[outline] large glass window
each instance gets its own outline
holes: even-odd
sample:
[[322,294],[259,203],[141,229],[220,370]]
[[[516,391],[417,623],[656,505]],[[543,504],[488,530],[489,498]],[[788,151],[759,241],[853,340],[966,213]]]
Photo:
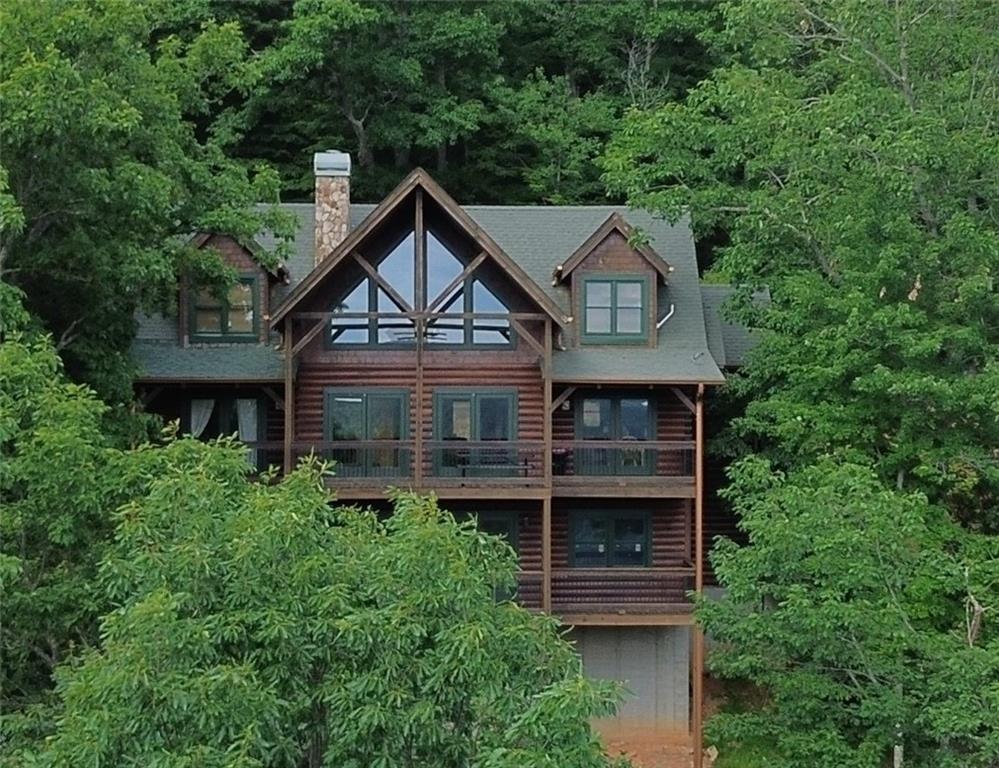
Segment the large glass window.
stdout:
[[[369,276],[363,277],[333,309],[329,340],[333,345],[374,345],[409,346],[415,343],[415,325],[412,319],[399,316],[407,309],[396,302],[396,296],[415,310],[431,306],[439,316],[428,321],[425,331],[425,341],[432,345],[457,346],[507,346],[514,343],[509,321],[504,318],[473,318],[463,316],[472,313],[505,314],[510,311],[505,303],[480,280],[469,275],[458,281],[466,265],[432,230],[426,233],[426,268],[422,307],[417,300],[415,269],[415,235],[411,232],[375,265],[376,271],[395,292],[395,298]],[[397,316],[379,317],[349,317],[336,315],[377,313]]]
[[441,242],[433,232],[427,232],[427,304],[431,305],[440,298],[441,302],[434,311],[444,314],[428,322],[427,343],[445,345],[506,346],[512,344],[513,338],[508,320],[504,318],[462,318],[462,313],[506,314],[510,311],[506,304],[479,279],[467,276],[446,294],[442,294],[461,274],[464,267],[454,254]]
[[349,445],[331,450],[328,457],[337,462],[334,472],[342,476],[397,476],[409,470],[409,451],[397,443],[406,436],[408,417],[408,393],[404,390],[359,391],[331,390],[326,392],[325,414],[326,418],[326,439],[331,442],[360,443],[386,442],[386,445]]
[[258,331],[257,309],[258,299],[257,279],[253,276],[244,276],[235,284],[230,287],[224,296],[220,297],[208,289],[203,289],[194,293],[191,305],[190,334],[194,341],[251,341],[256,339]]
[[647,305],[648,281],[642,277],[585,277],[583,285],[583,341],[595,343],[609,343],[635,341],[647,340]]
[[650,521],[647,513],[620,511],[587,511],[570,513],[570,565],[574,567],[641,567],[650,565]]
[[[648,441],[654,437],[654,415],[650,399],[646,397],[619,396],[615,397],[582,397],[577,400],[577,412],[576,431],[577,439],[589,441]],[[587,446],[575,449],[574,462],[576,474],[607,475],[632,474],[650,474],[653,468],[655,455],[654,451],[638,447],[604,448]]]
[[[408,309],[402,306],[371,277],[365,277],[341,300],[331,308],[335,314],[330,323],[330,342],[337,345],[383,345],[408,346],[415,342],[415,328],[412,320],[402,316]],[[375,265],[375,269],[381,277],[410,308],[415,305],[415,236],[411,231]],[[337,314],[348,315],[375,312],[387,314],[387,317],[338,317]]]
[[[516,393],[512,391],[482,392],[445,392],[435,393],[435,431],[437,440],[451,442],[508,442],[513,440],[516,432]],[[510,449],[476,446],[472,447],[439,448],[435,452],[435,464],[442,475],[456,476],[514,476],[520,469],[516,460],[516,452]]]

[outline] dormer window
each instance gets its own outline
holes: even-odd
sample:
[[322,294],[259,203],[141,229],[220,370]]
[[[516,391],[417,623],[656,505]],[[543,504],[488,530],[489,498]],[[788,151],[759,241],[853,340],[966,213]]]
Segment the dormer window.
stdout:
[[649,291],[648,278],[641,275],[628,275],[614,276],[586,276],[583,281],[583,317],[582,342],[594,344],[647,342],[648,337],[648,297]]
[[229,288],[224,298],[207,289],[203,289],[193,294],[191,305],[190,335],[192,341],[209,342],[237,342],[256,341],[258,334],[259,299],[258,282],[256,276],[242,276],[238,282]]

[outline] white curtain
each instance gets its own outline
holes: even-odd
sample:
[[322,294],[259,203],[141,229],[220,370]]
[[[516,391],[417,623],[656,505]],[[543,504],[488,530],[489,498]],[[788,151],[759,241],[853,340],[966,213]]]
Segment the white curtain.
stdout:
[[[240,398],[236,400],[237,410],[238,437],[245,443],[252,443],[257,441],[258,435],[258,403],[256,399]],[[248,448],[248,461],[252,466],[257,467],[257,451],[253,448]]]
[[190,434],[195,437],[199,437],[204,431],[210,420],[215,404],[214,399],[192,399],[190,406]]

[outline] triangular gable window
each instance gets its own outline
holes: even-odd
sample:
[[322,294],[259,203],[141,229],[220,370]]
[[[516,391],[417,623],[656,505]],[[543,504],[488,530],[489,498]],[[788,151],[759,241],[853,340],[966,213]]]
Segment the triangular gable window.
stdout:
[[[510,311],[506,304],[478,278],[467,275],[455,284],[465,269],[464,262],[429,228],[426,233],[423,301],[417,301],[415,236],[412,231],[379,260],[370,262],[381,279],[394,291],[394,296],[373,277],[366,275],[332,311],[345,316],[332,318],[329,340],[332,345],[395,346],[412,346],[415,342],[415,325],[413,319],[404,316],[407,312],[433,306],[435,315],[426,322],[425,340],[428,345],[463,346],[509,346],[514,342],[509,321],[503,318],[475,318],[463,316],[472,313],[506,314]],[[355,316],[378,312],[380,317]]]
[[[330,341],[337,344],[368,344],[370,339],[369,326],[369,319],[360,317],[334,317],[331,322]],[[360,282],[349,294],[346,298],[339,302],[332,308],[335,313],[343,314],[366,313],[370,311],[370,289],[369,282],[365,279]]]
[[[472,342],[477,345],[485,344],[496,345],[510,344],[512,337],[508,319],[490,317],[473,319]],[[509,312],[508,307],[491,291],[480,280],[474,280],[472,294],[472,305],[475,312],[480,313],[505,314]]]
[[427,233],[427,266],[426,275],[427,289],[426,294],[431,302],[444,291],[462,271],[464,266],[461,262],[431,231]]

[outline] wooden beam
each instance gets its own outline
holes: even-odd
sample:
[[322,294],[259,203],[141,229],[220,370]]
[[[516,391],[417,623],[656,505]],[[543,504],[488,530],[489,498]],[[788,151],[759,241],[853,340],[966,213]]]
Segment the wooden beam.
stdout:
[[551,406],[553,393],[552,378],[553,335],[551,318],[545,318],[542,359],[543,379],[543,406],[544,478],[547,494],[543,501],[542,540],[542,568],[543,572],[542,591],[542,609],[549,614],[551,610],[552,573],[552,531],[551,533],[553,463]]
[[275,392],[273,388],[269,387],[261,387],[262,391],[273,401],[278,410],[284,411],[285,407],[285,403],[283,398]]
[[[676,397],[685,405],[692,414],[696,412],[696,405],[677,387],[671,387],[671,390]],[[699,387],[703,387],[703,385],[699,385]]]
[[560,395],[553,400],[550,407],[550,413],[554,413],[557,409],[575,393],[578,388],[574,386],[570,386],[564,390]]
[[552,498],[550,492],[542,499],[542,585],[541,606],[544,613],[550,613],[552,602],[552,559],[551,555],[552,543],[551,527],[552,509]]
[[402,312],[411,312],[415,311],[412,307],[380,273],[365,259],[363,258],[355,251],[351,255],[354,260],[375,282],[399,307]]
[[660,478],[660,482],[640,485],[633,484],[637,476],[632,477],[631,482],[624,480],[618,484],[609,484],[602,478],[594,478],[601,482],[590,484],[590,478],[574,481],[571,476],[559,476],[553,484],[553,496],[563,498],[640,498],[648,499],[663,498],[691,498],[695,495],[694,482],[673,482],[671,478]]
[[548,497],[547,491],[539,487],[520,487],[516,486],[506,487],[443,486],[434,483],[433,492],[439,498],[444,499],[448,498],[457,499],[485,499],[489,500],[504,499],[537,499],[542,500]]
[[469,277],[482,263],[487,257],[486,252],[480,252],[448,286],[442,291],[427,305],[427,313],[435,312],[438,308],[450,295],[455,288],[464,283],[465,279]]
[[[424,415],[424,363],[423,359],[425,336],[427,328],[423,315],[414,318],[414,327],[416,348],[415,417],[415,425],[413,465],[414,486],[421,490],[423,483],[423,464],[424,460],[423,441]],[[425,259],[425,244],[424,195],[421,187],[416,189],[414,220],[416,272],[416,302],[418,307],[422,305],[426,281],[424,277]]]
[[292,358],[296,357],[313,339],[327,327],[325,321],[317,321],[302,338],[297,341],[292,349]]
[[703,513],[704,491],[704,399],[705,392],[704,384],[698,385],[696,408],[695,441],[695,543],[695,590],[699,593],[703,591]]
[[414,219],[414,258],[415,262],[414,275],[414,296],[416,308],[426,307],[426,283],[425,276],[426,270],[425,247],[424,196],[422,188],[418,187],[415,192]]
[[645,614],[597,613],[593,612],[581,613],[560,613],[559,617],[563,624],[574,626],[692,626],[694,622],[692,614],[688,611],[684,612]]
[[551,413],[552,409],[551,405],[553,392],[552,377],[553,336],[551,320],[546,318],[544,328],[542,358],[543,380],[543,415],[544,469],[545,486],[550,490],[552,485],[553,463],[553,442]]
[[[703,384],[698,384],[695,414],[695,494],[694,507],[695,591],[699,596],[703,591],[703,497],[704,493],[703,472],[704,442],[704,399],[705,389]],[[693,750],[693,768],[703,768],[703,714],[704,692],[704,661],[705,651],[703,630],[696,622],[692,628],[692,651],[691,655],[692,697],[691,737]]]
[[522,337],[536,352],[544,358],[546,353],[545,349],[550,349],[550,346],[546,347],[529,333],[519,320],[511,318],[509,321],[511,326],[517,331],[518,335]]
[[294,394],[293,371],[294,360],[293,351],[293,324],[291,316],[287,316],[284,321],[284,349],[285,353],[284,370],[284,389],[285,401],[284,424],[283,466],[285,475],[292,471],[292,443],[294,436]]

